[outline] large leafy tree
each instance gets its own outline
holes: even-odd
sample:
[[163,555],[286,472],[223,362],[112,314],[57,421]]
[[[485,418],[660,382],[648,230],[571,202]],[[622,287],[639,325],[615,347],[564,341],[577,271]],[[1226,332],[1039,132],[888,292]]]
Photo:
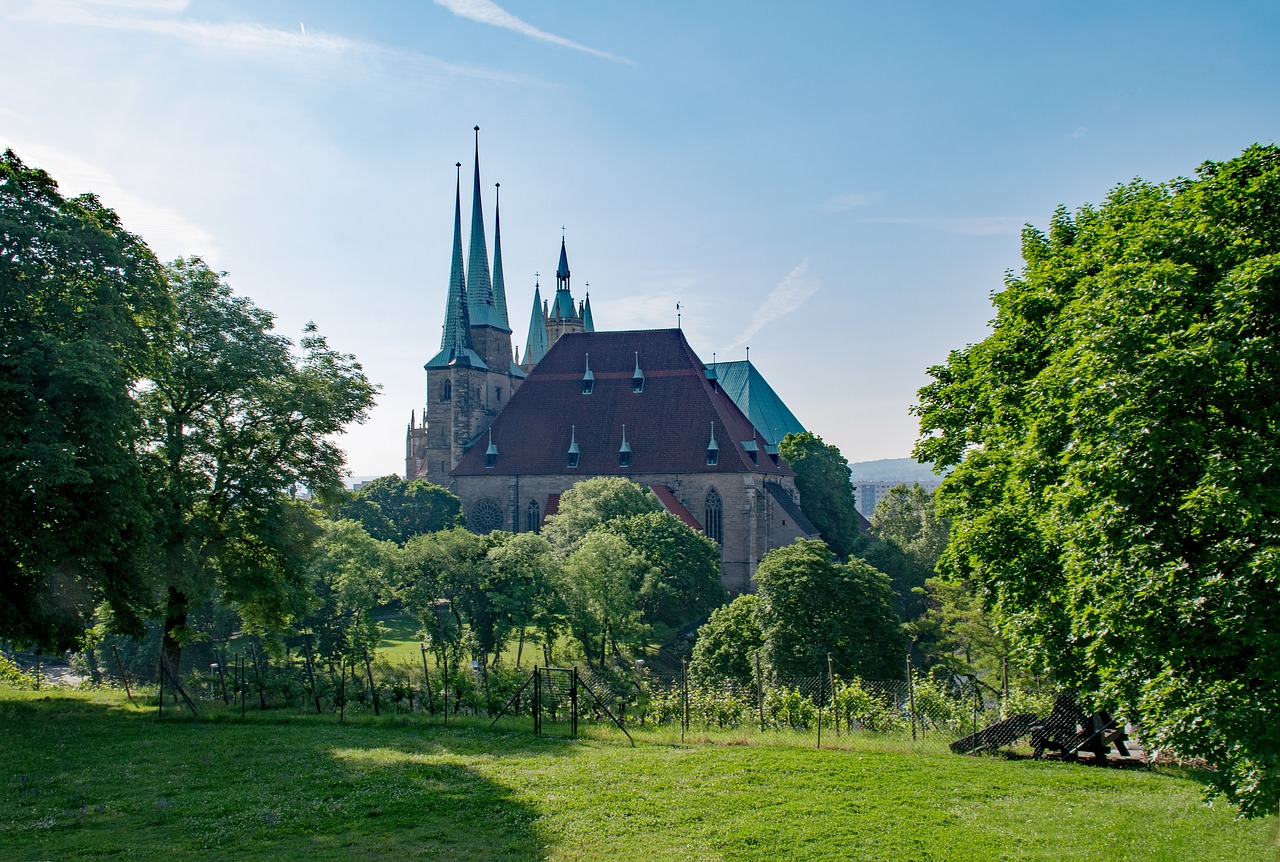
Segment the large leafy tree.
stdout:
[[650,563],[643,580],[632,585],[643,621],[648,624],[660,623],[674,628],[705,617],[714,609],[725,603],[728,598],[719,578],[719,549],[716,543],[701,533],[693,530],[666,511],[613,518],[598,528],[622,537]]
[[173,262],[167,270],[177,318],[169,337],[157,345],[158,360],[137,399],[145,424],[148,469],[155,499],[163,581],[164,657],[177,668],[190,608],[216,596],[236,609],[250,628],[279,630],[299,618],[310,604],[306,549],[315,536],[312,521],[289,504],[289,495],[300,487],[324,492],[338,487],[345,455],[332,439],[349,423],[363,420],[376,392],[353,357],[336,352],[309,326],[301,341],[301,355],[295,355],[291,341],[274,331],[272,315],[233,293],[222,277],[195,258]]
[[649,628],[642,620],[634,585],[653,577],[652,565],[623,538],[600,528],[587,532],[563,564],[561,590],[565,598],[567,617],[570,630],[581,645],[588,662],[594,665],[597,657],[603,667],[610,653],[620,657],[630,647],[641,642]]
[[390,599],[397,579],[399,559],[398,550],[394,543],[372,538],[360,523],[351,520],[325,521],[319,523],[320,534],[311,553],[309,570],[314,606],[302,624],[315,638],[318,655],[332,667],[349,658],[357,658],[375,650],[382,639],[375,616],[376,610]]
[[1017,646],[1064,683],[1076,684],[1141,722],[1150,742],[1214,764],[1213,784],[1250,814],[1274,810],[1280,788],[1280,543],[1280,398],[1280,148],[1254,145],[1232,161],[1202,164],[1195,177],[1156,185],[1139,180],[1116,188],[1101,206],[1056,212],[1047,233],[1028,228],[1023,235],[1024,266],[993,298],[997,314],[988,339],[952,353],[921,392],[919,458],[957,467],[940,490],[940,514],[952,517],[952,537],[941,566],[950,576],[975,582]]
[[374,538],[404,543],[414,536],[443,530],[462,525],[461,506],[459,498],[446,489],[423,480],[405,481],[394,474],[375,479],[351,494],[343,493],[332,498],[328,507],[335,517],[358,520]]
[[791,545],[769,551],[757,569],[758,618],[764,639],[764,660],[773,673],[782,676],[814,676],[824,671],[829,653],[843,673],[868,678],[897,677],[905,645],[901,625],[892,605],[892,591],[887,576],[857,558],[845,563],[836,562],[830,549],[821,541],[799,539]]
[[48,173],[25,166],[11,150],[0,155],[0,637],[49,649],[68,649],[93,622],[95,607],[106,600],[116,627],[137,634],[152,594],[147,493],[135,450],[139,419],[130,393],[138,379],[150,373],[150,339],[160,335],[168,321],[169,307],[161,266],[141,240],[125,231],[114,213],[90,195],[64,200]]
[[547,519],[544,534],[559,554],[567,557],[591,529],[614,518],[661,511],[657,497],[648,489],[623,477],[596,477],[576,483],[560,496],[558,512]]
[[784,461],[796,472],[795,483],[800,496],[801,508],[831,549],[844,560],[858,551],[860,533],[848,462],[836,446],[825,443],[821,437],[808,432],[786,435],[778,446]]
[[878,501],[871,518],[871,532],[876,538],[894,545],[925,571],[933,572],[947,543],[949,532],[949,520],[937,516],[934,496],[919,483],[899,485],[889,489],[888,493]]
[[688,669],[690,677],[697,683],[710,685],[728,682],[743,686],[750,685],[754,678],[757,656],[764,643],[758,616],[759,596],[752,594],[745,594],[737,597],[730,603],[714,610],[707,623],[699,628]]

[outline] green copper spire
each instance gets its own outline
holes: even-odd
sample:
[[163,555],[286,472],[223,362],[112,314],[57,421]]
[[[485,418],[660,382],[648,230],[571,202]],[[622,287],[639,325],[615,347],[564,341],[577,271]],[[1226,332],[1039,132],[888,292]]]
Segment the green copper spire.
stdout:
[[468,306],[468,294],[463,264],[460,206],[460,163],[457,163],[453,249],[444,327],[440,352],[426,364],[426,368],[443,367],[453,363],[484,367],[484,363],[473,350],[470,338],[470,320]]
[[570,290],[570,271],[568,265],[564,238],[562,236],[562,244],[556,276],[557,282],[557,290],[552,304],[551,317],[555,318],[570,319],[577,316]]
[[500,191],[500,184],[495,184],[495,233],[492,281],[493,303],[495,315],[494,322],[505,329],[510,330],[507,312],[507,306],[501,254],[499,197]]
[[548,339],[539,285],[535,283],[535,292],[529,326],[524,358],[526,364],[531,366],[537,364],[544,356],[548,348]]
[[589,295],[588,291],[584,301],[582,313],[584,332],[595,332],[592,316]]
[[494,305],[494,293],[491,280],[484,226],[478,148],[478,126],[475,126],[476,142],[470,246],[467,262],[468,301],[471,324],[475,326],[492,326],[506,329],[505,320],[500,320]]

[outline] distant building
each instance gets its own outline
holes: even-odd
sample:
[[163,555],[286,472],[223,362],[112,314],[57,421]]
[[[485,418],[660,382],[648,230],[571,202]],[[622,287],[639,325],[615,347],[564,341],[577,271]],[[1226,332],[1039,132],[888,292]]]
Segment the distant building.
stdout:
[[935,476],[930,478],[908,477],[897,479],[883,479],[869,480],[856,477],[852,478],[856,510],[864,517],[870,521],[876,505],[891,489],[900,485],[920,484],[928,491],[932,492],[942,483],[942,477]]
[[554,300],[543,304],[537,284],[523,362],[513,353],[507,315],[496,212],[493,269],[486,259],[477,150],[469,259],[463,268],[459,178],[455,206],[453,258],[446,301],[446,320],[440,351],[425,364],[427,400],[420,425],[411,414],[406,441],[406,479],[425,478],[458,494],[472,531],[537,531],[558,506],[560,495],[578,481],[597,476],[623,476],[649,487],[667,510],[720,544],[722,584],[733,594],[752,591],[757,564],[767,551],[818,533],[800,509],[792,471],[779,456],[777,442],[786,432],[804,429],[750,363],[721,363],[708,368],[696,355],[679,329],[595,332],[589,300],[573,300],[565,243],[562,238]]

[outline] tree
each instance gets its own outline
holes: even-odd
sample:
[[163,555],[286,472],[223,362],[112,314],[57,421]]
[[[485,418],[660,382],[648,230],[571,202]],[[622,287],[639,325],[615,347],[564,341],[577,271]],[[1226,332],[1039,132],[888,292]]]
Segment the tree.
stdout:
[[662,511],[661,506],[652,492],[640,485],[622,477],[596,477],[576,483],[561,496],[557,513],[547,518],[544,534],[558,553],[564,556],[569,555],[590,529],[613,518]]
[[612,518],[598,528],[623,538],[650,564],[645,580],[631,584],[643,621],[648,624],[659,623],[676,628],[704,617],[728,599],[719,577],[719,549],[714,541],[690,528],[666,511]]
[[837,556],[844,559],[854,554],[858,544],[859,528],[848,463],[837,447],[826,443],[817,435],[806,432],[799,434],[788,434],[778,446],[784,461],[797,473],[795,480],[802,510]]
[[1023,234],[1024,267],[992,298],[997,311],[991,335],[929,371],[934,381],[920,391],[918,458],[956,467],[939,490],[939,513],[952,518],[952,536],[940,567],[951,578],[972,580],[1017,648],[1053,675],[1140,722],[1151,744],[1210,761],[1213,786],[1251,815],[1272,811],[1280,797],[1280,727],[1264,717],[1280,713],[1280,473],[1274,466],[1280,427],[1280,148],[1254,145],[1232,161],[1202,164],[1196,176],[1158,185],[1139,180],[1116,188],[1102,206],[1055,212],[1047,234],[1028,227]]
[[690,678],[700,684],[714,684],[730,682],[746,686],[754,681],[756,653],[765,645],[758,616],[759,599],[757,595],[744,594],[712,612],[709,621],[699,628],[688,670]]
[[397,593],[407,610],[419,620],[423,631],[432,641],[442,665],[450,666],[449,649],[456,650],[461,642],[464,621],[461,608],[456,602],[459,589],[482,581],[485,575],[487,547],[483,538],[460,527],[431,534],[425,534],[412,538],[403,549],[403,581]]
[[152,355],[148,342],[164,330],[171,312],[161,267],[143,241],[123,230],[117,215],[89,194],[67,201],[47,172],[26,167],[11,150],[0,155],[0,415],[0,637],[54,651],[69,649],[94,622],[95,607],[106,600],[116,628],[139,635],[153,591],[148,493],[135,451],[139,422],[130,390],[149,372]]
[[1011,657],[1010,645],[1001,632],[997,623],[983,606],[982,599],[972,584],[934,577],[928,579],[919,591],[925,603],[924,612],[907,626],[920,649],[931,663],[944,667],[954,673],[992,673],[1006,670],[1005,662]]
[[519,631],[521,648],[527,628],[532,627],[540,630],[544,646],[551,647],[564,619],[563,599],[554,588],[562,582],[559,573],[560,564],[545,537],[535,533],[493,533],[489,537],[498,539],[486,554],[491,579],[490,588],[493,602],[500,612],[504,635],[494,654],[494,662],[513,631]]
[[382,637],[374,615],[376,609],[390,600],[396,573],[398,550],[394,543],[373,539],[359,523],[351,520],[327,521],[320,522],[320,536],[316,542],[309,569],[315,606],[303,623],[316,635],[318,656],[328,660],[331,665],[375,651]]
[[878,501],[871,518],[871,533],[878,539],[891,543],[926,571],[933,572],[946,545],[949,532],[949,522],[937,516],[934,496],[918,483],[894,486]]
[[601,529],[595,529],[584,536],[563,564],[562,590],[565,598],[570,629],[581,645],[590,665],[598,655],[602,667],[606,663],[609,646],[616,656],[621,656],[623,647],[639,642],[649,629],[642,621],[633,584],[654,576],[647,560],[624,539]]
[[414,536],[463,525],[460,499],[446,489],[423,480],[405,481],[393,474],[373,480],[352,494],[341,493],[332,500],[329,507],[334,516],[359,520],[374,538],[404,543]]
[[332,439],[350,422],[363,421],[376,392],[353,357],[332,350],[310,325],[301,340],[302,356],[295,358],[290,340],[274,332],[272,315],[237,295],[198,258],[171,263],[168,274],[177,320],[166,340],[156,345],[157,363],[137,397],[145,434],[145,461],[153,490],[165,596],[160,610],[164,623],[163,654],[172,667],[178,668],[189,609],[215,596],[235,607],[250,630],[282,630],[305,613],[310,601],[306,548],[314,538],[314,525],[288,501],[299,486],[321,492],[338,488],[345,456]]
[[829,653],[843,672],[865,678],[897,677],[905,644],[900,623],[892,608],[892,592],[887,576],[858,559],[836,564],[830,549],[821,541],[799,539],[791,545],[768,552],[757,569],[758,618],[764,639],[764,659],[773,674],[781,676],[811,676],[823,672]]

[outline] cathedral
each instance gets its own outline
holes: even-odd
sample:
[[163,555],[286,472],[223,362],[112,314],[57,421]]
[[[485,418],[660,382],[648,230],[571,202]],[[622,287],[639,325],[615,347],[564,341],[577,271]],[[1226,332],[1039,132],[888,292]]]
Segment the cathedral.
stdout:
[[536,531],[557,509],[560,494],[580,480],[597,476],[622,476],[650,488],[667,511],[720,544],[722,583],[732,595],[753,591],[756,566],[766,551],[818,533],[799,508],[793,472],[779,456],[777,443],[787,433],[805,430],[749,362],[704,365],[679,330],[595,331],[589,297],[574,301],[567,251],[562,238],[553,299],[545,303],[536,284],[523,357],[513,349],[502,267],[500,217],[495,203],[492,269],[486,244],[477,141],[469,247],[464,268],[459,163],[452,254],[440,351],[426,362],[426,400],[420,422],[412,415],[406,437],[406,479],[427,479],[459,495],[470,530]]

